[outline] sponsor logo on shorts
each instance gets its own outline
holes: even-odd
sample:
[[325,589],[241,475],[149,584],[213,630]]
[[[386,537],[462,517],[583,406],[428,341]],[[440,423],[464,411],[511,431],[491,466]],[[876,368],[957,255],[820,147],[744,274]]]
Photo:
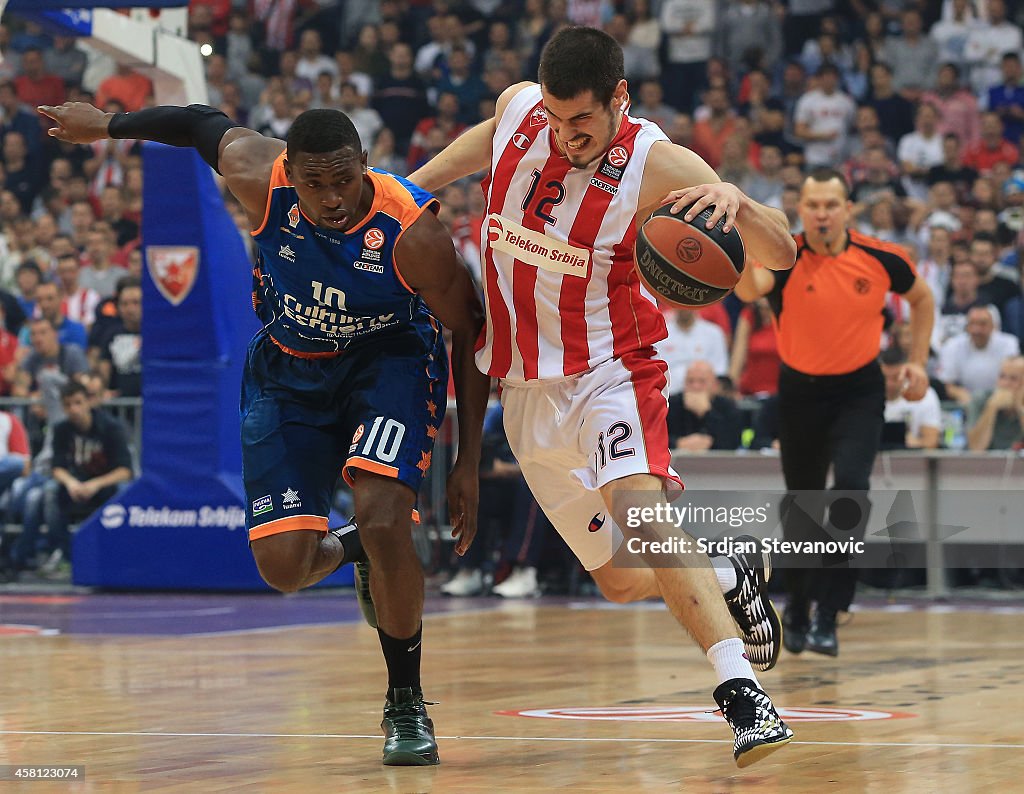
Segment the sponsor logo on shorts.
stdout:
[[378,250],[385,244],[385,235],[380,229],[373,227],[364,234],[364,245],[371,250]]
[[254,517],[273,510],[273,501],[271,495],[265,495],[252,502],[252,514]]
[[286,491],[282,493],[282,507],[286,510],[293,509],[301,506],[301,500],[297,491],[294,490],[289,487]]
[[384,266],[379,263],[370,263],[359,261],[355,261],[352,268],[362,271],[377,274],[384,274]]
[[290,247],[288,244],[280,246],[279,255],[281,258],[293,263],[296,261],[296,254]]
[[300,218],[299,209],[298,209],[297,203],[292,205],[287,214],[288,222],[290,227],[294,228],[298,225]]
[[588,527],[588,531],[592,533],[599,531],[605,522],[606,519],[603,513],[597,513],[591,520]]

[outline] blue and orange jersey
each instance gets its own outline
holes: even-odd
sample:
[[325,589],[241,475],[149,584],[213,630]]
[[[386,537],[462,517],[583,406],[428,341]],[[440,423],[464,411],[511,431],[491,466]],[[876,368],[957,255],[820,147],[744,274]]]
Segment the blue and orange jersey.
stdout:
[[427,209],[437,212],[438,203],[432,194],[395,175],[372,168],[367,171],[374,188],[373,204],[365,217],[345,233],[319,228],[301,212],[297,192],[284,172],[284,152],[273,164],[266,214],[260,227],[251,233],[259,249],[254,269],[253,306],[273,341],[285,351],[301,357],[334,356],[353,343],[379,335],[413,332],[429,347],[437,331],[437,323],[419,296],[409,287],[394,263],[394,249],[403,232]]

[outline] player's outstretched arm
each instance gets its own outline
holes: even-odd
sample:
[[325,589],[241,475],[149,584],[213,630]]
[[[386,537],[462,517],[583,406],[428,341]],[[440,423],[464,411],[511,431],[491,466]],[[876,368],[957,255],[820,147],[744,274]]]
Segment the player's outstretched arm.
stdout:
[[513,85],[504,90],[497,100],[495,117],[480,123],[465,132],[429,161],[410,175],[408,179],[426,190],[434,192],[459,179],[489,168],[492,149],[492,143],[498,121],[510,101],[518,92],[533,83],[524,82]]
[[84,144],[109,138],[147,140],[175,146],[195,148],[207,163],[225,177],[228,187],[245,209],[254,229],[261,224],[265,211],[270,173],[274,159],[285,147],[284,141],[263,137],[254,131],[237,125],[219,110],[204,105],[174,106],[160,106],[129,113],[107,113],[87,103],[69,102],[59,106],[39,106],[38,111],[58,124],[49,130],[49,135],[65,142]]
[[711,229],[721,218],[725,218],[724,230],[728,232],[735,226],[740,229],[746,249],[748,260],[756,260],[772,270],[791,269],[796,257],[796,245],[790,233],[784,213],[754,201],[733,184],[722,182],[714,170],[700,157],[690,150],[667,141],[659,141],[652,146],[645,166],[640,201],[644,214],[641,221],[654,209],[667,202],[674,202],[674,212],[693,204],[686,217],[697,216],[708,204],[716,207],[706,226]]
[[395,250],[395,262],[407,284],[419,294],[440,322],[452,332],[452,363],[459,428],[458,456],[448,479],[447,493],[454,534],[457,539],[456,552],[461,555],[467,551],[475,535],[479,495],[478,482],[483,421],[490,390],[490,378],[477,369],[474,357],[476,341],[484,322],[484,310],[475,284],[468,270],[457,256],[449,233],[436,217],[429,212],[423,214],[400,238]]

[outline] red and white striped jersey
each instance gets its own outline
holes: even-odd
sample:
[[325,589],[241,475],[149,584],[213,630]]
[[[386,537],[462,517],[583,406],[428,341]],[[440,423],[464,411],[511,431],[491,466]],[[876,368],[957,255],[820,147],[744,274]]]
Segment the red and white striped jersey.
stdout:
[[482,184],[488,210],[480,231],[487,321],[477,347],[477,363],[482,372],[514,382],[572,376],[633,350],[651,346],[667,336],[666,324],[653,296],[642,284],[634,268],[635,220],[645,162],[652,144],[667,137],[653,122],[625,117],[606,153],[585,169],[575,169],[557,148],[544,111],[539,85],[522,89],[507,106],[494,135],[490,173]]

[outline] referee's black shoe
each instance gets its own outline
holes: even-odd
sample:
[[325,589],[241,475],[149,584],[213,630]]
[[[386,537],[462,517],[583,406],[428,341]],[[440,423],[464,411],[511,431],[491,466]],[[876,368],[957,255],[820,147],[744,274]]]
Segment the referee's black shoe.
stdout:
[[798,654],[805,649],[807,642],[807,634],[809,627],[809,617],[806,605],[798,604],[791,600],[784,611],[783,620],[783,630],[784,646],[789,653]]
[[794,735],[792,730],[783,722],[767,694],[750,679],[736,678],[723,683],[714,691],[714,697],[725,719],[734,732],[734,758],[738,767],[743,768],[758,761],[791,741]]
[[838,656],[839,650],[836,629],[836,612],[829,609],[823,609],[819,606],[816,611],[806,637],[806,647],[808,651],[834,657]]
[[428,716],[422,692],[419,687],[390,689],[386,699],[381,727],[384,732],[383,764],[391,766],[419,766],[440,764],[432,720]]
[[[752,666],[759,671],[766,671],[775,666],[779,656],[782,639],[782,626],[775,608],[768,596],[767,583],[771,575],[771,559],[768,552],[760,551],[748,553],[738,552],[728,556],[737,574],[737,586],[724,595],[731,614],[741,632],[746,654]],[[734,541],[751,549],[760,548],[758,539],[750,536],[739,536]]]

